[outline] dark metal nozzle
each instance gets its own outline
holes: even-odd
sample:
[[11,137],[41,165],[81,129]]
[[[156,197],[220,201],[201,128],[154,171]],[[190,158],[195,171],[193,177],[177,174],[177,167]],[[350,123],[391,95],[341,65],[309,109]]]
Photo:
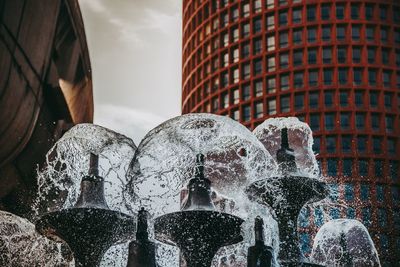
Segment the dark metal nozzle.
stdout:
[[264,243],[264,234],[263,227],[264,223],[262,218],[259,216],[258,215],[255,219],[254,229],[255,233],[255,242],[258,243]]
[[90,154],[90,159],[88,175],[91,176],[98,176],[99,174],[98,168],[99,156],[97,154],[91,153]]
[[139,210],[138,214],[137,225],[136,239],[139,240],[143,241],[148,240],[148,213],[143,207]]
[[288,134],[288,129],[284,127],[281,131],[281,147],[277,152],[277,159],[281,172],[284,174],[292,173],[297,171],[297,166],[295,161],[294,150],[289,147]]

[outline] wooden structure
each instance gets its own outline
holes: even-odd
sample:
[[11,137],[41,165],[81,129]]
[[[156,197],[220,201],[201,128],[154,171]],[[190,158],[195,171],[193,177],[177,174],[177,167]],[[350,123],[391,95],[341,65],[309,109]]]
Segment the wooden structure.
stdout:
[[46,152],[65,131],[75,124],[93,121],[93,103],[91,69],[83,22],[77,0],[42,0],[38,1],[20,0],[0,0],[0,158],[0,209],[7,210],[19,215],[28,215],[36,187],[35,173],[37,166],[43,164]]

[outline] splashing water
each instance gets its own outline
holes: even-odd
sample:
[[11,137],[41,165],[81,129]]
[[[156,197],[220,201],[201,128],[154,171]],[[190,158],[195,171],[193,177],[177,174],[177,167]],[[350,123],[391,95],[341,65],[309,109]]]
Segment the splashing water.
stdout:
[[[180,210],[181,198],[181,191],[192,176],[195,164],[196,155],[200,153],[205,155],[205,176],[212,181],[213,191],[227,199],[232,199],[234,206],[230,213],[246,218],[248,210],[249,202],[243,192],[248,181],[259,180],[265,173],[277,170],[276,164],[263,146],[249,130],[237,122],[229,118],[211,114],[188,114],[168,120],[148,133],[140,144],[130,167],[128,174],[130,178],[129,190],[132,202],[145,207],[156,217],[163,214]],[[244,261],[245,257],[244,243],[224,249],[214,259],[214,267],[222,257],[232,260],[232,250],[237,256],[236,262]],[[177,254],[170,250],[167,245],[160,244],[158,253],[161,266],[178,266]],[[249,221],[249,226],[254,223]]]
[[332,220],[321,227],[314,240],[313,250],[311,258],[316,263],[328,266],[380,266],[378,254],[368,231],[362,223],[356,220],[348,219],[339,219],[335,220]]
[[27,220],[10,213],[2,211],[0,211],[0,266],[40,266],[51,267],[55,266],[62,267],[70,266],[69,264],[72,260],[72,256],[66,244],[62,244],[51,241],[37,233],[33,224]]
[[[34,210],[37,217],[46,212],[69,208],[73,207],[76,202],[80,192],[80,185],[82,177],[87,175],[89,167],[89,155],[92,153],[99,155],[99,174],[105,179],[105,198],[110,209],[120,211],[131,215],[135,214],[138,208],[134,206],[130,202],[126,200],[123,191],[127,184],[126,175],[127,169],[136,149],[134,142],[130,139],[118,133],[103,127],[91,124],[79,124],[70,129],[50,150],[46,156],[46,167],[38,171],[38,195],[34,206]],[[126,266],[128,251],[128,244],[124,243],[110,248],[103,258],[102,266]]]

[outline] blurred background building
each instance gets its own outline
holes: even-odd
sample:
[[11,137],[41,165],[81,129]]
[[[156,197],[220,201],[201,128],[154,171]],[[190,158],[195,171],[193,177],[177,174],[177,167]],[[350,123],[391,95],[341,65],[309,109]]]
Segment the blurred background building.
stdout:
[[304,212],[300,220],[301,239],[303,252],[307,254],[311,252],[312,241],[317,229],[330,218],[356,218],[367,226],[378,249],[383,266],[396,266],[400,261],[400,195],[399,191],[400,115],[400,2],[392,0],[371,1],[275,0],[183,0],[182,113],[207,112],[228,116],[253,129],[267,118],[281,116],[295,116],[309,124],[314,132],[314,150],[320,163],[322,174],[327,176],[333,191],[332,200],[346,203],[345,207],[334,207],[327,210],[317,209]]
[[20,0],[0,0],[0,8],[0,142],[0,209],[24,216],[28,216],[36,189],[36,168],[44,165],[46,153],[61,136],[66,131],[75,124],[93,121],[93,102],[91,72],[90,62],[83,23],[77,0],[42,0],[38,1]]

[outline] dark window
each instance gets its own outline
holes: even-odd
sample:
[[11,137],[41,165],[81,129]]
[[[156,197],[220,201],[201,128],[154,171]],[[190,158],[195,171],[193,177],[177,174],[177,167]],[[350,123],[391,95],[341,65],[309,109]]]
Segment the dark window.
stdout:
[[319,227],[323,225],[324,223],[324,213],[322,208],[321,207],[317,207],[316,209],[315,207],[314,214],[314,222],[317,227]]
[[322,29],[322,40],[325,41],[330,41],[331,35],[331,30],[330,26],[323,26]]
[[262,29],[262,22],[261,18],[257,18],[253,19],[253,32],[256,33],[260,32]]
[[355,68],[353,71],[353,84],[356,85],[361,85],[362,83],[362,69]]
[[370,107],[373,107],[374,108],[378,106],[379,93],[375,91],[370,91],[369,96],[370,94]]
[[327,107],[331,107],[333,106],[333,102],[334,92],[332,91],[326,91],[324,94],[325,97],[324,98],[325,106]]
[[359,175],[363,177],[366,177],[368,174],[368,161],[366,160],[360,160],[358,161],[359,165]]
[[299,220],[300,226],[304,228],[309,226],[309,222],[310,212],[308,208],[304,208],[302,209],[301,210],[301,211],[299,215]]
[[317,62],[317,49],[309,49],[308,52],[308,63],[311,64],[316,64]]
[[336,138],[333,136],[330,136],[326,137],[326,149],[328,153],[332,153],[336,152]]
[[369,85],[374,86],[372,85],[376,85],[376,80],[377,74],[376,70],[372,69],[369,69],[368,72],[368,81]]
[[242,99],[245,100],[250,99],[250,85],[248,84],[244,85],[243,84],[242,91]]
[[377,199],[380,202],[384,201],[384,187],[381,185],[377,185],[376,189]]
[[377,154],[379,154],[383,151],[381,149],[381,145],[382,139],[380,137],[374,137],[372,138],[373,148],[373,152]]
[[337,208],[331,208],[330,211],[329,215],[331,219],[339,219],[340,217],[340,210]]
[[280,12],[279,15],[279,25],[282,26],[287,25],[288,20],[288,16],[287,11],[283,12]]
[[308,28],[307,35],[308,35],[307,39],[308,37],[308,42],[311,43],[312,43],[316,42],[317,38],[317,29],[315,28]]
[[281,48],[284,48],[288,46],[288,33],[286,32],[282,32],[284,33],[280,33],[279,40],[279,44]]
[[375,30],[373,26],[367,26],[366,29],[366,37],[367,41],[373,41],[374,39],[375,34]]
[[325,129],[328,130],[333,130],[335,127],[335,114],[333,113],[329,113],[325,114]]
[[373,18],[374,9],[373,5],[366,5],[365,8],[365,18],[368,20],[372,20]]
[[293,33],[293,42],[295,45],[303,43],[302,42],[302,29],[298,30],[294,30]]
[[367,137],[365,136],[359,136],[357,139],[357,146],[358,152],[365,152],[367,147]]
[[289,88],[289,75],[287,74],[282,74],[280,77],[280,84],[282,92],[284,90],[288,90]]
[[311,243],[311,239],[309,234],[307,233],[301,233],[300,236],[300,248],[303,254],[307,254],[311,252],[311,248],[312,248],[310,244]]
[[308,6],[307,9],[307,20],[310,21],[315,21],[316,19],[316,7],[314,6]]
[[[378,216],[379,220],[378,221],[378,225],[381,227],[386,227],[387,225],[387,216],[386,209],[382,208],[379,208],[378,211]],[[387,239],[386,237],[386,241],[387,243]],[[380,240],[381,242],[382,244],[382,240]],[[387,247],[387,245],[384,246]]]
[[386,43],[387,43],[388,39],[388,29],[386,28],[381,28],[381,42]]
[[397,180],[399,176],[398,171],[399,173],[399,163],[396,161],[392,161],[394,160],[390,161],[390,175],[393,180]]
[[386,115],[385,118],[386,132],[393,132],[394,128],[394,118],[395,117]]
[[258,80],[254,82],[254,96],[259,97],[257,96],[262,96],[263,94],[263,84],[262,80]]
[[400,8],[398,8],[394,7],[393,10],[393,19],[396,23],[400,23]]
[[313,150],[315,153],[319,153],[320,151],[321,140],[320,137],[314,137],[313,144]]
[[323,63],[331,63],[332,59],[332,50],[329,46],[329,48],[324,48],[323,51]]
[[354,63],[360,63],[361,61],[361,48],[357,47],[353,47],[352,51],[353,50],[352,58],[353,62]]
[[393,139],[389,138],[387,141],[388,152],[391,154],[395,154],[396,152],[396,143],[395,139]]
[[297,23],[301,23],[302,19],[302,10],[300,9],[294,9],[292,13],[292,20],[294,24]]
[[258,54],[262,52],[262,47],[263,49],[262,43],[262,39],[255,39],[253,43],[253,54]]
[[340,105],[343,107],[347,107],[348,105],[349,96],[349,92],[347,91],[341,91],[340,94]]
[[342,84],[347,84],[348,80],[348,76],[347,78],[348,73],[348,69],[346,68],[339,68],[338,71],[338,75],[339,83]]
[[[295,97],[295,109],[296,111],[303,110],[304,108],[304,94],[296,94]],[[315,138],[314,141],[315,143]]]
[[356,116],[356,128],[359,129],[364,129],[365,125],[365,114],[361,113],[357,113]]
[[324,69],[323,73],[324,77],[324,84],[327,85],[331,85],[333,80],[333,70],[331,69]]
[[276,99],[269,99],[268,102],[268,113],[269,115],[273,115],[276,114]]
[[337,175],[337,160],[335,159],[328,159],[327,162],[328,167],[327,170],[328,176],[331,176],[332,177]]
[[375,174],[376,177],[381,178],[383,177],[383,160],[374,160],[374,164]]
[[363,92],[361,91],[356,91],[355,94],[355,105],[358,107],[362,107],[364,105],[363,100]]
[[336,39],[340,41],[345,39],[345,26],[341,25],[338,25],[337,28]]
[[383,74],[383,83],[384,87],[390,87],[390,82],[391,76],[390,78],[391,74],[390,71],[384,71]]
[[303,64],[304,63],[303,60],[303,51],[301,50],[296,50],[298,51],[294,51],[293,56],[293,62],[294,66],[298,66]]
[[387,7],[385,6],[380,6],[380,16],[381,20],[387,20],[387,14],[388,16],[387,11]]
[[250,56],[250,45],[249,43],[245,43],[244,45],[243,43],[242,50],[242,58],[246,58]]
[[259,118],[263,117],[264,113],[263,108],[263,102],[257,102],[256,104],[255,102],[254,111],[254,116],[255,118]]
[[302,88],[303,86],[303,81],[304,77],[303,72],[298,72],[294,73],[294,88],[299,89],[297,88]]
[[321,19],[324,20],[329,20],[330,18],[330,12],[331,6],[329,5],[322,5],[321,8]]
[[286,112],[290,112],[290,97],[288,96],[281,96],[280,101],[280,105],[281,111],[282,113]]
[[344,185],[345,189],[344,192],[344,196],[346,201],[353,201],[354,199],[354,189],[352,184],[346,184]]
[[350,114],[348,113],[341,113],[340,116],[340,127],[345,130],[350,128]]
[[348,207],[346,211],[346,217],[349,219],[354,219],[355,217],[355,209],[352,207]]
[[289,54],[287,53],[283,53],[281,54],[280,55],[280,65],[281,69],[286,68],[288,68],[289,64]]
[[346,61],[347,55],[346,48],[342,47],[339,47],[337,50],[337,59],[339,63],[345,63]]
[[309,84],[310,86],[314,86],[318,85],[318,71],[316,70],[309,70]]
[[343,136],[342,137],[342,152],[346,153],[351,152],[351,146],[352,140],[351,136],[345,135]]
[[351,177],[352,175],[352,159],[344,159],[343,162],[343,175],[347,177]]
[[365,184],[361,184],[360,189],[360,197],[362,201],[369,201],[370,196],[369,189],[369,185]]
[[312,108],[318,108],[319,104],[319,92],[310,92],[309,95],[309,107]]
[[319,114],[311,114],[310,117],[310,126],[313,131],[321,129],[320,128],[320,119]]
[[374,113],[372,114],[371,115],[371,121],[372,129],[376,131],[379,130],[380,126],[380,117],[378,113]]
[[371,63],[375,63],[376,53],[376,49],[372,47],[369,47],[368,50],[368,63],[373,64]]
[[369,207],[365,207],[367,208],[362,208],[362,221],[364,225],[368,227],[371,226],[371,211]]
[[244,105],[243,108],[243,121],[249,121],[251,117],[251,107],[248,105]]
[[358,25],[352,25],[352,39],[356,41],[358,41],[360,38],[360,26]]
[[254,71],[254,75],[258,75],[262,73],[262,59],[256,59],[253,63]]
[[267,81],[267,93],[274,93],[276,90],[276,81],[275,77],[271,77],[273,78],[268,78]]
[[389,63],[389,51],[386,49],[382,49],[382,54],[381,52],[382,59],[382,63],[386,65],[390,64]]
[[359,19],[359,14],[360,6],[357,4],[352,4],[351,7],[351,18],[354,20]]
[[336,18],[340,20],[343,19],[344,19],[345,13],[345,8],[344,4],[336,4]]

